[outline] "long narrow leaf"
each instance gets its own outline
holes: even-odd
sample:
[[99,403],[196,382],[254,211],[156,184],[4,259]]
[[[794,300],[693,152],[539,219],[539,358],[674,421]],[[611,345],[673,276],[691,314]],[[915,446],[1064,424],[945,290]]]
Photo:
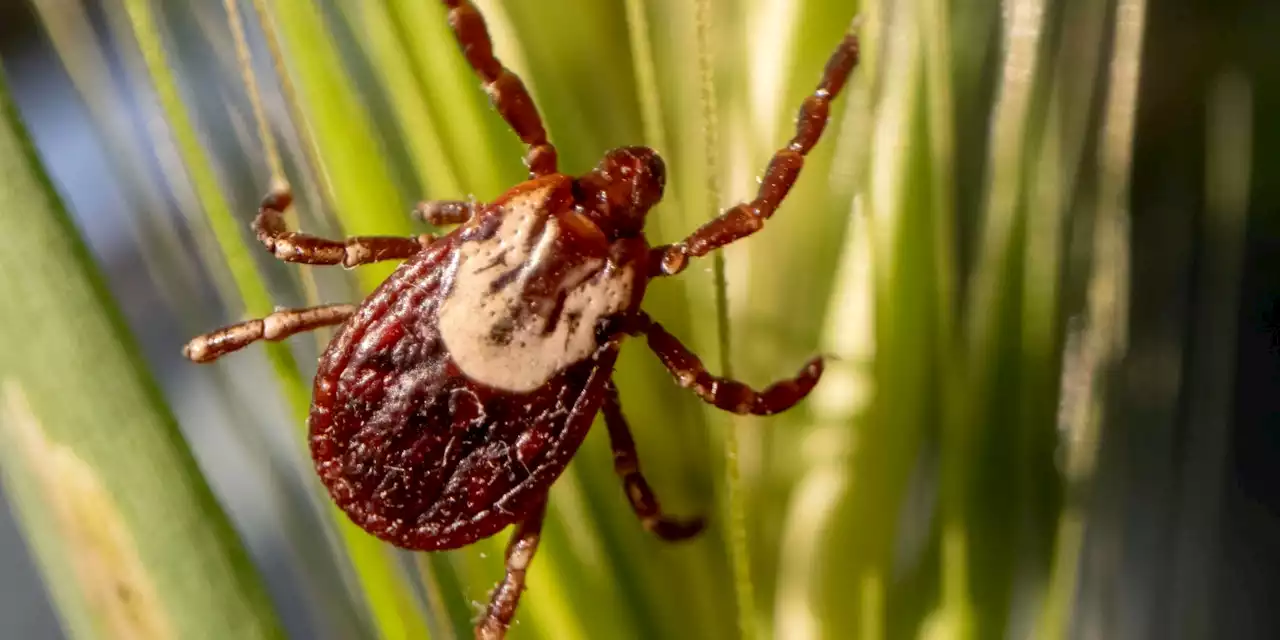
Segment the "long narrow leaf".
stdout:
[[10,302],[0,318],[0,343],[6,355],[0,365],[0,449],[8,492],[15,498],[27,538],[34,547],[69,632],[76,637],[205,637],[267,638],[281,635],[275,614],[244,551],[202,477],[75,229],[42,169],[0,79],[0,231],[13,244],[0,257],[0,298]]

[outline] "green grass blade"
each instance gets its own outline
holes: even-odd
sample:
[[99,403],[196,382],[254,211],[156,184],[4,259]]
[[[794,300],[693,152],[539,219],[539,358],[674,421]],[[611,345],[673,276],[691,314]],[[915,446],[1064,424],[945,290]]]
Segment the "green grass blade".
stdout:
[[[524,175],[517,159],[521,154],[519,143],[496,115],[488,112],[487,102],[476,78],[460,54],[456,40],[448,27],[442,3],[411,0],[389,0],[386,4],[395,28],[405,46],[419,90],[427,99],[433,121],[447,124],[441,132],[444,147],[457,171],[457,177],[465,191],[482,200],[491,200]],[[512,158],[506,168],[496,162],[497,158]],[[439,197],[462,197],[464,193],[449,195],[438,193]]]
[[[1031,162],[1045,127],[1040,95],[1047,83],[1041,80],[1046,33],[1051,27],[1042,2],[1030,0],[1011,4],[1003,16],[1003,46],[990,135],[987,180],[979,225],[978,256],[967,306],[964,346],[965,407],[958,411],[963,422],[951,428],[953,444],[944,452],[948,481],[959,482],[948,503],[947,534],[965,536],[955,550],[966,555],[955,562],[968,573],[973,626],[963,631],[983,638],[1008,629],[1016,579],[1030,555],[1024,534],[1034,523],[1031,514],[1024,512],[1020,493],[1034,489],[1014,481],[1026,460],[1025,442],[1032,437],[1030,424],[1018,424],[1042,367],[1025,368],[1025,337],[1036,330],[1021,322],[1025,302],[1021,286],[1027,266],[1022,244],[1028,241],[1028,216],[1025,203],[1034,174]],[[1046,473],[1053,474],[1052,460],[1035,460]],[[973,465],[974,458],[988,461],[982,465]],[[1037,264],[1047,256],[1034,256]],[[1019,400],[1008,401],[1012,392]],[[1047,425],[1052,435],[1052,416]]]
[[441,129],[433,118],[426,99],[416,81],[410,58],[385,4],[368,2],[356,5],[345,3],[341,5],[349,23],[354,24],[359,40],[389,97],[397,120],[401,125],[398,130],[410,154],[413,166],[420,182],[426,190],[422,198],[456,199],[463,193],[454,168],[444,150]]
[[[1079,192],[1086,145],[1095,132],[1088,125],[1098,83],[1099,60],[1106,34],[1107,2],[1085,2],[1072,4],[1060,20],[1063,30],[1054,67],[1049,74],[1050,94],[1039,153],[1033,155],[1028,197],[1028,230],[1025,251],[1023,335],[1024,363],[1029,390],[1022,402],[1024,431],[1022,480],[1026,488],[1023,510],[1034,515],[1030,538],[1045,546],[1035,550],[1043,554],[1044,594],[1034,632],[1038,637],[1065,638],[1068,632],[1085,522],[1078,505],[1063,497],[1065,484],[1088,482],[1077,443],[1063,441],[1065,464],[1053,467],[1054,478],[1045,477],[1044,470],[1035,468],[1057,458],[1051,448],[1058,443],[1058,429],[1079,433],[1082,429],[1075,406],[1067,407],[1072,395],[1061,397],[1068,388],[1079,383],[1078,349],[1073,350],[1066,336],[1065,318],[1073,312],[1065,287],[1071,243],[1062,237],[1070,233],[1073,195]],[[1087,412],[1096,411],[1096,405],[1081,409]]]
[[0,315],[0,342],[6,355],[0,365],[0,451],[6,482],[68,630],[73,637],[281,637],[275,613],[242,547],[203,479],[84,246],[40,165],[0,79],[0,231],[13,243],[0,258],[0,298],[21,302]]
[[[1145,0],[1125,0],[1111,4],[1107,22],[1112,25],[1113,53],[1106,70],[1105,97],[1095,156],[1089,166],[1096,172],[1096,199],[1092,203],[1092,235],[1088,244],[1093,257],[1088,267],[1083,327],[1078,336],[1078,346],[1068,352],[1063,369],[1064,384],[1079,384],[1079,390],[1064,402],[1063,417],[1070,439],[1064,452],[1067,481],[1082,484],[1094,475],[1104,419],[1102,408],[1112,403],[1116,377],[1129,344],[1131,247],[1129,207],[1135,124],[1147,9]],[[1079,596],[1082,610],[1101,611],[1098,591],[1080,596],[1080,558],[1085,545],[1083,530],[1089,514],[1084,504],[1069,501],[1060,521],[1055,561],[1049,581],[1050,587],[1040,624],[1045,638],[1067,637],[1072,625],[1071,606]],[[1115,553],[1119,543],[1115,534],[1102,533],[1093,544],[1093,554]],[[1084,623],[1090,631],[1097,622],[1091,615]],[[1107,509],[1099,499],[1091,506],[1100,511]],[[1100,573],[1103,580],[1112,575],[1114,567]],[[1122,412],[1110,412],[1107,419]]]
[[[268,23],[262,28],[278,35],[282,45],[288,73],[297,89],[295,108],[302,117],[301,127],[306,129],[317,153],[322,186],[330,194],[336,215],[346,233],[353,235],[380,234],[409,234],[412,230],[409,217],[411,205],[401,192],[391,173],[382,144],[378,139],[368,111],[361,102],[356,85],[350,79],[320,8],[307,2],[270,3],[264,14]],[[370,291],[388,275],[395,266],[383,264],[359,268],[358,273],[363,288]]]
[[[122,0],[149,75],[190,181],[203,208],[220,250],[249,316],[261,317],[274,311],[275,306],[257,271],[253,260],[242,238],[242,230],[247,228],[232,212],[207,154],[204,150],[178,91],[178,87],[166,58],[163,42],[149,0]],[[279,343],[269,343],[265,348],[278,377],[282,380],[282,389],[295,413],[303,413],[309,405],[309,398],[295,361],[288,347]]]
[[[726,541],[733,571],[734,592],[738,617],[738,631],[741,638],[748,640],[758,637],[756,594],[753,580],[747,526],[748,497],[744,492],[740,466],[740,450],[737,420],[720,418],[729,423],[723,434],[725,463]],[[695,13],[697,60],[705,152],[706,182],[702,189],[706,214],[712,219],[719,214],[722,197],[719,160],[720,146],[715,79],[711,48],[711,0],[697,0]],[[728,293],[723,252],[716,251],[712,257],[713,284],[719,369],[720,375],[733,379]]]
[[[274,305],[259,277],[241,235],[244,225],[234,217],[180,97],[166,57],[156,21],[148,0],[125,0],[125,4],[154,86],[188,172],[243,299],[248,315],[260,317],[274,311]],[[386,638],[423,637],[425,627],[384,545],[356,528],[344,515],[331,506],[331,511],[379,632]],[[308,390],[287,347],[279,343],[269,343],[265,346],[295,416],[304,416],[309,406]]]
[[149,179],[145,171],[147,152],[138,140],[127,135],[132,128],[127,121],[125,97],[111,80],[112,73],[104,53],[104,44],[95,32],[86,8],[79,3],[49,0],[36,0],[32,3],[57,54],[88,111],[95,130],[112,156],[121,159],[110,166],[130,207],[142,215],[132,218],[130,230],[143,250],[142,256],[147,265],[148,274],[162,287],[162,293],[176,306],[182,295],[193,287],[197,277],[195,267],[186,255],[175,222],[168,214],[161,189]]

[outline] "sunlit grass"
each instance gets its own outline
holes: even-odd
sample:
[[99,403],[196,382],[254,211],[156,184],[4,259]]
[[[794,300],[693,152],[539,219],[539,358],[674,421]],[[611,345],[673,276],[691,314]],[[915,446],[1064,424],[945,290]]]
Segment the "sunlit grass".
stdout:
[[[641,529],[621,493],[605,435],[597,428],[551,495],[549,518],[513,638],[966,637],[1060,635],[1068,622],[1082,511],[1065,501],[1059,402],[1068,317],[1119,313],[1104,299],[1077,300],[1063,291],[1069,276],[1097,268],[1099,285],[1125,286],[1124,256],[1117,237],[1128,172],[1136,66],[1143,2],[1088,0],[1063,8],[1032,0],[999,4],[708,0],[487,2],[477,2],[490,18],[498,55],[528,81],[567,173],[584,173],[609,147],[647,143],[662,152],[669,169],[667,196],[646,227],[653,243],[675,241],[725,207],[753,195],[767,159],[791,134],[795,111],[858,10],[863,60],[788,200],[762,233],[651,288],[644,307],[713,365],[759,386],[791,373],[816,351],[833,357],[812,400],[775,418],[729,418],[676,387],[638,340],[626,345],[616,374],[647,476],[670,514],[707,514],[712,526],[696,542],[664,546]],[[271,177],[243,169],[276,165],[262,147],[263,130],[279,137],[284,176],[302,196],[301,225],[326,234],[408,234],[416,228],[408,212],[417,199],[494,198],[524,176],[519,143],[489,106],[459,53],[436,1],[239,3],[268,123],[256,122],[232,48],[218,44],[232,32],[218,3],[108,0],[127,11],[127,29],[100,41],[71,38],[66,16],[45,10],[41,17],[86,104],[110,103],[121,87],[92,81],[110,46],[143,54],[126,76],[158,103],[158,123],[145,133],[98,115],[112,145],[137,156],[150,140],[169,180],[163,185],[126,175],[153,212],[156,192],[191,193],[202,217],[185,220],[202,251],[199,263],[221,286],[228,317],[199,319],[202,327],[269,312],[279,299],[358,299],[392,267],[359,268],[354,278],[315,269],[316,287],[260,256],[249,235],[245,193],[263,193]],[[348,593],[370,637],[464,637],[502,571],[503,535],[459,551],[406,558],[337,518],[331,564],[352,578]],[[301,432],[311,363],[295,364],[289,345],[269,345],[279,389]],[[179,252],[161,242],[138,247],[161,271]],[[1115,337],[1091,343],[1093,362],[1109,362],[1121,342]],[[1086,252],[1069,245],[1082,219],[1094,224]],[[182,313],[182,288],[169,283],[175,313]],[[1075,197],[1086,174],[1096,198]],[[311,606],[320,629],[333,613]],[[1087,115],[1106,100],[1106,116],[1096,122]],[[1084,417],[1103,400],[1085,395]],[[1080,254],[1096,256],[1090,266],[1069,262]]]
[[180,436],[176,425],[103,283],[89,252],[42,168],[11,99],[5,80],[0,81],[0,230],[15,243],[0,259],[0,296],[24,302],[0,315],[0,343],[7,355],[0,367],[0,452],[4,482],[69,634],[83,637],[168,637],[210,634],[249,638],[279,638],[279,623],[258,576]]

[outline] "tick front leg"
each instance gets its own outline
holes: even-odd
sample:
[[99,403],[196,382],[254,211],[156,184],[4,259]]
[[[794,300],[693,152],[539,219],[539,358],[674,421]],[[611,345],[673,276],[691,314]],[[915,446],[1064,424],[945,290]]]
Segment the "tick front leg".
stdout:
[[700,518],[681,520],[664,516],[657,499],[640,470],[635,444],[622,410],[618,390],[611,379],[606,383],[604,404],[602,409],[614,456],[615,470],[623,482],[624,490],[633,509],[645,528],[663,540],[678,541],[690,538],[698,534],[704,527],[704,521]]
[[420,202],[415,208],[412,214],[414,218],[424,221],[437,227],[464,223],[468,221],[474,213],[475,207],[474,203],[465,201],[439,200]]
[[497,640],[503,638],[512,621],[525,585],[527,570],[537,549],[546,508],[546,496],[526,519],[519,524],[508,545],[506,552],[506,573],[503,581],[493,593],[485,617],[475,628],[475,637],[479,640]]
[[341,265],[348,268],[385,260],[401,260],[412,256],[430,244],[436,238],[429,234],[412,237],[378,236],[355,236],[338,241],[287,230],[284,219],[284,212],[292,202],[292,195],[288,188],[275,189],[264,198],[252,226],[260,242],[278,259],[288,262],[318,265]]
[[196,337],[184,346],[182,355],[195,362],[210,362],[226,354],[240,349],[259,340],[277,341],[299,333],[342,323],[355,312],[357,306],[349,304],[336,304],[308,308],[280,310],[265,317],[236,324]]
[[803,101],[797,118],[795,135],[784,148],[775,153],[767,167],[755,199],[735,206],[725,211],[680,242],[653,248],[650,262],[654,267],[652,276],[673,275],[683,270],[691,257],[699,257],[754,233],[762,228],[766,220],[773,215],[797,180],[807,154],[818,142],[829,119],[830,104],[841,92],[859,59],[859,42],[852,30],[845,37],[826,65],[822,79],[814,93]]
[[823,371],[823,358],[816,357],[809,361],[795,377],[775,382],[761,391],[756,391],[744,383],[710,374],[698,357],[658,323],[641,314],[635,321],[632,331],[646,335],[649,346],[682,387],[692,390],[706,402],[726,411],[738,414],[771,415],[790,408],[806,397],[819,380]]
[[483,17],[470,0],[442,0],[449,10],[448,21],[469,64],[480,78],[493,106],[528,148],[525,160],[532,178],[557,172],[557,152],[549,141],[539,112],[524,84],[516,74],[502,65],[493,52],[493,45]]

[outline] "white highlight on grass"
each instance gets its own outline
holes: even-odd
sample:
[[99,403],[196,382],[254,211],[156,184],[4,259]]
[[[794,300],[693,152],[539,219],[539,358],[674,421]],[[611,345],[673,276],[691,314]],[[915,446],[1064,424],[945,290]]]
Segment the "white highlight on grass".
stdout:
[[[894,255],[893,244],[897,234],[897,224],[901,214],[903,186],[907,172],[907,144],[915,137],[910,130],[911,120],[920,86],[920,49],[914,21],[907,16],[896,15],[891,28],[883,28],[884,86],[875,112],[870,165],[871,174],[867,206],[874,238],[874,250],[885,259]],[[876,277],[882,282],[892,277],[887,261],[876,265]]]
[[864,408],[872,396],[872,378],[865,369],[875,357],[875,283],[872,260],[873,254],[869,221],[862,210],[863,197],[859,196],[854,201],[833,292],[822,340],[822,352],[835,356],[824,372],[824,383],[817,386],[810,395],[814,414],[823,419],[846,422]]
[[873,395],[872,380],[868,367],[875,355],[873,254],[870,221],[863,211],[863,197],[854,200],[823,338],[823,351],[836,357],[828,362],[823,381],[809,396],[813,413],[822,426],[810,433],[801,452],[808,471],[798,484],[786,516],[782,541],[775,611],[774,638],[801,640],[821,637],[823,628],[814,604],[814,590],[821,588],[818,578],[822,572],[820,550],[826,547],[823,540],[837,507],[846,497],[850,475],[845,467],[850,456],[850,448],[857,445],[848,424],[867,407]]
[[[1094,258],[1087,289],[1087,311],[1079,337],[1077,371],[1064,370],[1063,385],[1074,379],[1082,387],[1076,395],[1078,406],[1065,407],[1059,418],[1073,420],[1075,424],[1062,424],[1068,432],[1065,467],[1068,479],[1091,473],[1096,462],[1097,442],[1103,416],[1096,410],[1106,402],[1104,381],[1095,373],[1126,356],[1129,307],[1130,261],[1129,213],[1128,206],[1134,125],[1141,68],[1141,53],[1145,29],[1146,0],[1120,0],[1115,6],[1113,55],[1109,63],[1107,92],[1098,157],[1098,203],[1093,239]],[[1093,586],[1114,576],[1115,570],[1103,571],[1089,579],[1078,574],[1083,542],[1079,536],[1080,512],[1069,504],[1060,523],[1047,608],[1040,626],[1050,629],[1060,629],[1069,615],[1079,637],[1104,637],[1108,630],[1121,629],[1141,633],[1148,630],[1128,619],[1114,622],[1099,612],[1110,610],[1111,602],[1102,602]],[[1123,553],[1115,536],[1104,536],[1094,541],[1085,565],[1118,557]],[[1071,598],[1060,594],[1081,593],[1071,613],[1054,610],[1051,605]]]
[[983,211],[982,236],[979,249],[980,263],[974,272],[972,289],[974,300],[970,307],[973,318],[968,322],[972,353],[985,353],[985,341],[992,339],[990,318],[997,308],[993,301],[1003,293],[999,288],[1002,266],[1008,255],[1023,177],[1028,115],[1044,20],[1044,0],[1016,0],[1005,7],[1003,51],[1005,55],[992,118],[989,166],[991,170]]
[[793,44],[799,16],[799,4],[791,0],[763,0],[760,8],[749,16],[745,42],[752,43],[747,52],[750,101],[754,123],[748,131],[756,132],[756,140],[767,146],[776,145],[779,109],[785,108],[782,99],[784,95],[794,54]]
[[[101,468],[80,457],[75,449],[52,438],[30,404],[22,384],[15,378],[0,379],[0,434],[6,446],[17,450],[9,454],[23,461],[17,468],[6,468],[4,480],[12,486],[23,480],[30,483],[17,496],[16,506],[27,515],[29,534],[43,534],[39,549],[46,560],[53,553],[61,554],[57,586],[77,590],[76,596],[62,595],[63,603],[74,602],[83,618],[105,637],[138,638],[177,638],[166,602],[160,596],[155,573],[143,560],[142,548],[115,495],[111,494]],[[176,523],[170,526],[182,533],[189,523]]]
[[820,556],[825,546],[821,540],[822,528],[813,524],[828,522],[832,512],[847,491],[847,474],[837,465],[826,465],[807,474],[797,488],[796,495],[786,517],[786,526],[779,547],[781,551],[779,584],[773,637],[783,640],[795,640],[821,637],[821,628],[810,592],[811,579],[819,572]]

